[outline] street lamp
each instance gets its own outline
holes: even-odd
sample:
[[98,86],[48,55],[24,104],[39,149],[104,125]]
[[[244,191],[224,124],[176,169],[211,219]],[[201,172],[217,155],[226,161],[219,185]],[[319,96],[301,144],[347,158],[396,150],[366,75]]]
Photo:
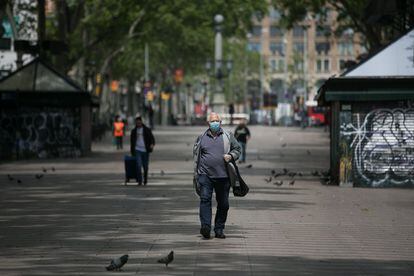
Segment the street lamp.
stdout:
[[221,14],[217,14],[214,18],[215,28],[215,46],[214,63],[210,60],[206,61],[205,68],[210,77],[213,77],[217,80],[216,85],[215,93],[212,95],[211,104],[213,110],[220,113],[224,113],[224,107],[225,101],[223,91],[223,79],[228,77],[232,70],[233,65],[233,61],[230,59],[223,59],[222,54],[222,25],[224,18]]

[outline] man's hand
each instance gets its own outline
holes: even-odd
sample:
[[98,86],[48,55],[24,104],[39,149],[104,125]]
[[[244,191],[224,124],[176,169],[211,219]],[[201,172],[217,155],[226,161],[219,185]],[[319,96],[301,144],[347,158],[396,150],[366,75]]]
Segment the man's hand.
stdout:
[[224,155],[224,159],[226,162],[230,162],[232,158],[233,157],[229,154],[226,154]]

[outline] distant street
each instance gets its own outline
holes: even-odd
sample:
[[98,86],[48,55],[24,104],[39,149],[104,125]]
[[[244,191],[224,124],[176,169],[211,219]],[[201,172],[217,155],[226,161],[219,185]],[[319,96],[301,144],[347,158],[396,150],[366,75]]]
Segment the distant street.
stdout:
[[[364,189],[321,185],[318,176],[312,175],[315,170],[322,171],[329,169],[329,135],[321,129],[251,126],[252,138],[248,145],[246,164],[240,165],[241,171],[251,190],[245,198],[230,197],[230,208],[225,240],[203,240],[199,234],[198,199],[192,188],[192,148],[195,138],[203,131],[204,127],[159,127],[154,132],[156,142],[155,151],[151,156],[148,186],[137,186],[134,181],[125,186],[123,156],[129,153],[129,137],[124,137],[124,149],[117,152],[109,134],[100,142],[94,144],[91,156],[76,159],[36,160],[0,163],[0,275],[111,275],[105,269],[112,258],[128,253],[130,258],[121,275],[414,275],[414,191],[407,189]],[[172,249],[175,253],[175,260],[167,267],[155,261],[168,254]],[[271,169],[280,172],[284,169],[297,174],[291,177],[286,175],[270,180]]]

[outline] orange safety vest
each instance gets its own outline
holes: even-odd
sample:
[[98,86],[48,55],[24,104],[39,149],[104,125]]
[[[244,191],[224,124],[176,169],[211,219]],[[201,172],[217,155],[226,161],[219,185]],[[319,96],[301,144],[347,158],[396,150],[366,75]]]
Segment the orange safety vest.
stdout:
[[124,136],[124,123],[122,122],[114,122],[114,136],[116,137],[120,137]]

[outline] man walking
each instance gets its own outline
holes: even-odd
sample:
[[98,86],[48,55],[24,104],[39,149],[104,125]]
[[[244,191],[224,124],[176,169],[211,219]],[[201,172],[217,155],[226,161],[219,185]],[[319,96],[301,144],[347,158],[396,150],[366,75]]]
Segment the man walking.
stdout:
[[153,150],[155,144],[155,140],[151,130],[143,124],[141,116],[137,116],[135,120],[136,126],[131,132],[130,140],[131,150],[131,154],[136,157],[137,163],[137,177],[138,185],[142,185],[142,173],[141,168],[143,168],[144,172],[143,182],[145,186],[147,183],[148,172],[149,160],[149,155]]
[[210,238],[212,214],[212,194],[214,189],[216,195],[217,209],[214,224],[215,238],[225,239],[224,231],[229,206],[229,194],[230,186],[225,163],[231,161],[231,159],[238,160],[240,153],[240,146],[234,137],[232,133],[225,131],[221,128],[221,120],[218,114],[212,112],[208,118],[209,128],[201,135],[197,139],[193,149],[195,182],[196,190],[200,197],[200,217],[201,227],[200,232],[205,239]]
[[246,160],[246,150],[247,142],[250,138],[250,132],[246,125],[246,121],[244,119],[236,128],[234,133],[235,137],[239,143],[241,147],[241,154],[240,158],[239,163],[244,163]]

